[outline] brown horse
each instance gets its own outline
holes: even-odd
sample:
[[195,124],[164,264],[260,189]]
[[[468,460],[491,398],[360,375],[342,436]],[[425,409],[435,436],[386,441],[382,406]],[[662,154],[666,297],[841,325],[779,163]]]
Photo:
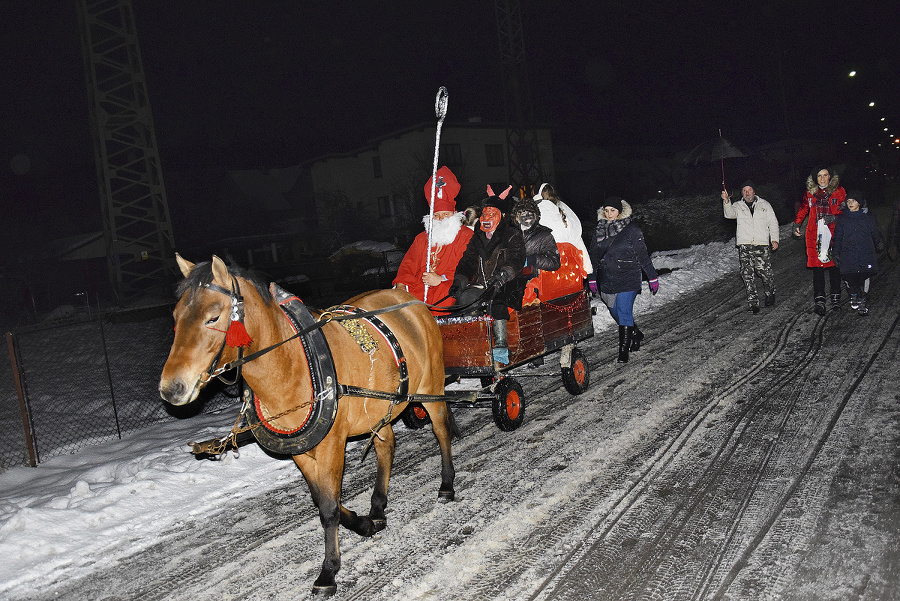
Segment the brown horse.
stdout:
[[[185,278],[178,287],[179,300],[174,311],[175,338],[158,386],[163,400],[179,406],[193,401],[208,380],[213,366],[238,359],[238,349],[225,344],[225,331],[236,316],[228,293],[243,300],[243,322],[251,339],[248,354],[293,337],[297,328],[289,321],[267,286],[252,274],[226,264],[215,255],[211,262],[195,265],[177,256],[177,262]],[[325,532],[325,557],[312,591],[332,595],[336,590],[335,576],[340,567],[338,523],[362,536],[371,536],[386,526],[385,510],[395,439],[389,422],[373,439],[377,458],[376,479],[368,516],[358,515],[341,504],[341,487],[347,438],[369,434],[390,411],[397,418],[407,403],[391,406],[391,400],[359,396],[343,396],[335,405],[333,424],[318,444],[293,458],[306,480]],[[290,433],[306,426],[314,393],[310,362],[301,338],[296,338],[242,365],[243,378],[255,395],[256,418],[274,431]],[[444,395],[443,345],[439,328],[425,304],[416,303],[378,315],[396,338],[407,362],[409,393]],[[331,353],[338,382],[372,391],[396,392],[401,384],[397,355],[369,322],[359,320],[377,343],[377,348],[365,350],[343,325],[332,321],[321,328]],[[445,402],[425,402],[442,455],[440,499],[453,500],[455,474],[451,454],[451,437],[457,430]],[[345,303],[368,312],[416,300],[401,290],[380,290],[359,295]]]

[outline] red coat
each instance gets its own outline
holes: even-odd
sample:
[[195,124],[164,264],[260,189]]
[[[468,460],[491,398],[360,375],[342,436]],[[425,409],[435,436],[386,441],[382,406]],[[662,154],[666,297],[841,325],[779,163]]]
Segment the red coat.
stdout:
[[[474,231],[463,225],[454,240],[451,244],[440,247],[432,246],[432,271],[441,276],[445,276],[446,280],[434,287],[429,287],[427,303],[432,303],[446,297],[452,284],[458,263],[466,249]],[[421,232],[414,240],[404,257],[398,269],[394,284],[404,284],[416,298],[423,300],[424,292],[424,284],[421,279],[425,269],[427,250],[427,232]],[[453,298],[441,302],[440,307],[453,304]]]
[[[830,267],[834,266],[833,260],[823,264],[819,259],[816,246],[818,234],[817,229],[817,220],[828,215],[835,216],[841,214],[840,205],[846,198],[846,193],[843,187],[838,186],[838,178],[835,174],[825,189],[821,189],[813,183],[811,177],[807,180],[808,188],[795,219],[795,224],[799,226],[809,214],[806,227],[805,238],[808,262],[807,267]],[[833,236],[835,223],[832,218],[828,226]]]

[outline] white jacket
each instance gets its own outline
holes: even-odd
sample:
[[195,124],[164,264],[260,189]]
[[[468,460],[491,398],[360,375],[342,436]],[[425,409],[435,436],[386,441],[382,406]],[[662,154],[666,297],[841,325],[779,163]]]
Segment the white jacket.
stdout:
[[[593,270],[587,249],[582,238],[582,225],[575,212],[562,201],[558,206],[550,200],[542,199],[537,203],[540,211],[540,224],[550,228],[557,243],[572,243],[582,254],[584,273],[591,274]],[[566,218],[564,223],[560,210],[564,213]]]
[[769,203],[756,195],[754,199],[752,215],[746,202],[742,199],[732,202],[723,201],[724,216],[729,219],[737,219],[736,241],[737,245],[747,244],[761,246],[768,246],[772,241],[779,242],[779,225],[774,211]]

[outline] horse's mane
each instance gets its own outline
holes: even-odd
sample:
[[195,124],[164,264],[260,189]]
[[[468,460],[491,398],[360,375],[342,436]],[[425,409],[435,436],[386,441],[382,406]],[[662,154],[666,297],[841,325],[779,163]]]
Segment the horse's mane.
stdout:
[[[192,296],[203,286],[212,282],[213,277],[210,261],[194,264],[188,276],[181,281],[176,288],[176,295],[179,299],[186,293],[190,294],[189,302],[193,301]],[[260,274],[233,264],[227,266],[230,274],[248,281],[254,286],[264,302],[268,304],[274,300],[266,280]]]

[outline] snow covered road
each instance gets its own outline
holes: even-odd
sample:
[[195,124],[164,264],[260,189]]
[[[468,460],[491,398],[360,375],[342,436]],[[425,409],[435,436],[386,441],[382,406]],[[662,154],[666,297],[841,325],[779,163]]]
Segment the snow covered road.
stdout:
[[[788,239],[774,256],[778,286],[777,305],[754,316],[746,311],[745,295],[736,271],[637,317],[648,339],[627,365],[615,364],[615,334],[607,327],[581,346],[591,364],[591,389],[575,398],[562,388],[555,354],[541,367],[515,370],[526,393],[526,417],[521,429],[506,434],[496,428],[488,410],[459,408],[455,411],[464,438],[455,442],[457,500],[438,504],[439,456],[430,428],[414,431],[396,423],[397,455],[392,475],[387,529],[368,540],[341,530],[342,563],[336,599],[809,599],[892,599],[900,586],[896,545],[900,523],[900,415],[896,379],[900,270],[888,261],[872,286],[872,313],[865,318],[845,309],[822,318],[812,313],[811,277],[803,267],[802,245]],[[322,531],[302,477],[290,461],[268,458],[253,444],[222,462],[194,462],[189,470],[222,476],[220,493],[170,509],[170,520],[160,530],[126,522],[105,554],[83,557],[4,592],[9,599],[139,599],[144,600],[307,599],[322,558]],[[374,473],[373,457],[358,463],[364,440],[349,444],[344,501],[351,509],[366,512]],[[224,430],[234,416],[222,416]]]

